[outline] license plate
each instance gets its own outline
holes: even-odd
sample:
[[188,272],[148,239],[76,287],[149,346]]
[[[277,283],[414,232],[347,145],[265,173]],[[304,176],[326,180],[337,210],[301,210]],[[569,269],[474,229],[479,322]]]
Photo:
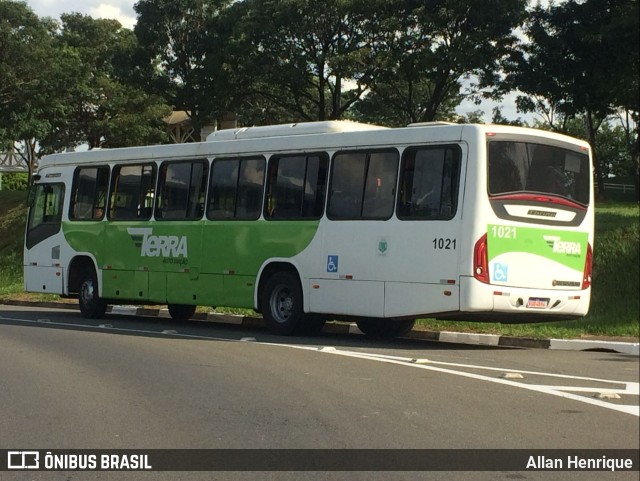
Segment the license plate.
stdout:
[[527,303],[527,308],[537,308],[542,309],[547,308],[549,302],[549,298],[529,298],[528,302]]

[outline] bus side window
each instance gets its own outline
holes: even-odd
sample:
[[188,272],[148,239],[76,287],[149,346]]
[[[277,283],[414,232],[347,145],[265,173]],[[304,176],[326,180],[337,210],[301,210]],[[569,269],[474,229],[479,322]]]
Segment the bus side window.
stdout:
[[80,167],[76,169],[74,176],[69,213],[70,220],[101,220],[104,216],[109,178],[109,166],[103,166],[101,167]]
[[307,166],[306,177],[304,187],[304,195],[302,213],[302,218],[320,218],[323,212],[328,170],[328,156],[323,153],[307,157]]
[[212,219],[241,219],[254,220],[259,218],[261,210],[265,172],[265,159],[261,157],[248,159],[215,159],[212,166],[209,193],[209,203],[207,209],[207,218]]
[[155,186],[156,168],[155,164],[145,164],[141,165],[121,166],[114,167],[108,214],[110,220],[147,220],[151,218],[155,195]]
[[398,154],[395,149],[385,151],[361,152],[341,152],[335,155],[332,168],[330,194],[327,211],[329,218],[337,220],[350,219],[384,220],[390,218],[393,212],[398,165]]
[[264,159],[246,159],[241,161],[237,190],[235,218],[240,219],[256,219],[260,216],[265,172],[265,163]]
[[365,190],[362,213],[362,218],[379,219],[389,219],[393,213],[398,169],[398,156],[396,152],[377,152],[370,155],[369,166],[365,186]]
[[209,203],[207,211],[207,216],[211,219],[224,219],[233,218],[235,211],[235,192],[239,168],[239,162],[234,160],[214,160],[211,171],[211,178],[209,186]]
[[190,161],[167,162],[163,163],[160,169],[158,190],[156,198],[156,219],[179,220],[193,220],[201,218],[204,211],[204,199],[207,176],[208,163],[204,160]]
[[366,165],[367,155],[363,152],[358,152],[354,153],[339,153],[334,156],[331,178],[330,196],[328,202],[327,215],[333,219],[354,219],[359,217],[361,213],[362,197],[363,188],[366,174]]
[[269,219],[315,219],[320,218],[322,214],[328,161],[326,154],[306,155],[274,157],[270,160],[267,190],[267,203],[265,207],[265,217]]
[[397,212],[398,218],[408,220],[447,220],[454,217],[457,207],[457,199],[459,186],[460,152],[458,146],[438,146],[440,147],[411,148],[407,149],[403,156],[400,181],[400,194],[398,198]]

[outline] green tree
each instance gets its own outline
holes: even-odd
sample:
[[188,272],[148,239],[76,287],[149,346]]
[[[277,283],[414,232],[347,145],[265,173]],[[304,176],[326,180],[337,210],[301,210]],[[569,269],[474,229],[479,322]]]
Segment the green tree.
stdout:
[[514,31],[525,18],[525,0],[432,0],[412,1],[378,2],[379,8],[384,9],[383,20],[379,23],[377,57],[378,69],[373,88],[373,94],[367,107],[370,116],[383,118],[396,117],[402,119],[400,123],[432,121],[452,117],[453,108],[466,97],[479,95],[480,89],[494,85],[499,79],[501,60],[511,53],[518,41]]
[[629,160],[626,167],[628,174],[633,180],[635,187],[635,197],[637,202],[640,202],[640,116],[638,111],[632,111],[625,108],[622,112],[618,112],[617,117],[620,123],[624,137],[626,149]]
[[436,110],[434,117],[428,120],[427,112],[429,108],[428,106],[432,97],[433,89],[429,81],[405,80],[397,79],[388,83],[379,81],[371,91],[355,104],[348,115],[355,120],[379,124],[387,126],[399,127],[418,122],[457,119],[455,109],[464,97],[459,93],[460,85],[452,90],[445,99],[441,100]]
[[51,119],[55,118],[62,108],[56,96],[60,86],[56,72],[57,57],[54,53],[51,39],[56,27],[55,23],[47,19],[42,20],[23,2],[1,0],[0,5],[0,72],[0,151],[14,146],[32,171],[36,155],[36,143],[34,139],[42,138],[51,128]]
[[[215,121],[232,105],[233,81],[232,67],[227,56],[229,40],[234,24],[226,15],[230,0],[141,0],[133,6],[139,17],[134,31],[145,55],[144,61],[150,75],[149,84],[156,91],[162,93],[175,110],[185,110],[189,115],[198,138],[202,127]],[[157,70],[149,69],[148,66],[158,66]]]
[[621,107],[638,112],[638,0],[590,0],[582,1],[570,0],[561,4],[538,5],[533,9],[525,31],[530,40],[507,66],[507,85],[524,93],[518,100],[519,111],[541,113],[554,130],[566,132],[570,121],[577,116],[582,116],[586,124],[587,138],[591,144],[594,156],[599,195],[604,194],[605,165],[598,157],[597,133],[608,117]]
[[165,127],[162,119],[170,113],[169,107],[157,96],[147,94],[135,82],[133,61],[137,46],[136,38],[132,31],[124,28],[116,20],[96,19],[80,14],[62,14],[61,27],[55,39],[55,45],[62,60],[59,64],[59,78],[63,79],[68,87],[62,90],[64,115],[58,120],[49,134],[40,141],[47,151],[57,151],[82,144],[88,144],[89,148],[104,147],[117,147],[155,143],[166,141]]
[[[595,155],[599,160],[603,176],[605,179],[611,176],[620,176],[625,177],[631,175],[628,171],[628,161],[625,140],[625,135],[621,126],[610,121],[604,121],[596,133],[596,150]],[[590,139],[586,120],[583,115],[579,115],[566,122],[566,129],[565,133],[571,136],[586,140]]]
[[491,123],[496,124],[506,125],[521,126],[527,126],[526,122],[519,117],[514,120],[510,120],[505,117],[502,112],[502,107],[497,106],[492,109],[492,116]]
[[241,34],[244,40],[239,43],[246,53],[245,73],[252,78],[251,91],[265,110],[289,112],[291,120],[321,120],[340,119],[371,85],[375,65],[372,58],[374,45],[370,25],[373,14],[363,0],[246,0],[236,7],[243,10]]
[[470,111],[466,113],[466,115],[461,116],[458,120],[459,123],[484,123],[484,118],[485,112],[479,109],[478,110]]
[[2,0],[0,6],[0,66],[0,141],[11,142],[17,140],[17,133],[22,127],[19,121],[25,119],[23,103],[28,100],[31,95],[36,95],[46,80],[47,65],[51,54],[50,47],[49,31],[47,23],[40,20],[25,3]]

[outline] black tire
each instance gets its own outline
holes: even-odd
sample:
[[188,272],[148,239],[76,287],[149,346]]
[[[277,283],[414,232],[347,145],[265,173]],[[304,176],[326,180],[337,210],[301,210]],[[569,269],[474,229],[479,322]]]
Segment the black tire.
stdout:
[[196,309],[195,305],[172,304],[168,304],[168,310],[170,315],[172,319],[181,321],[190,319],[194,314]]
[[415,324],[416,320],[414,319],[410,319],[406,320],[398,320],[398,326],[397,331],[393,337],[402,337],[408,334],[413,328]]
[[297,276],[289,272],[277,272],[268,278],[264,286],[261,297],[261,311],[264,319],[269,329],[274,333],[280,335],[291,335],[300,331],[304,323],[305,318],[303,310],[303,297],[301,285]]
[[91,270],[84,273],[82,279],[79,292],[79,305],[81,313],[85,318],[92,319],[98,319],[103,317],[107,308],[107,303],[102,299],[99,296],[97,277],[94,271]]
[[318,335],[322,330],[327,320],[325,316],[321,314],[305,314],[303,322],[297,327],[296,332],[298,334],[312,336]]
[[356,323],[359,329],[367,336],[381,338],[392,338],[406,335],[414,327],[415,320],[380,319],[378,317],[374,319],[365,319],[357,320]]

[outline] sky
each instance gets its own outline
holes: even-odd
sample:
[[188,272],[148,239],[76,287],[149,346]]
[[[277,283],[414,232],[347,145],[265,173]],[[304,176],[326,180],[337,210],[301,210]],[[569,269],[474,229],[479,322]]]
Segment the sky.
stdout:
[[[124,27],[131,28],[135,25],[136,17],[133,7],[137,0],[27,0],[27,5],[40,17],[48,16],[58,19],[62,13],[76,12],[89,15],[95,18],[110,18],[117,19]],[[492,110],[497,104],[484,100],[480,105],[476,105],[469,101],[464,101],[456,110],[459,115],[465,115],[472,111],[481,110],[485,112],[485,121],[490,121]],[[531,123],[532,117],[517,113],[515,106],[515,95],[510,95],[505,98],[501,104],[503,116],[510,120],[514,120],[519,117]]]
[[47,16],[55,18],[59,18],[62,13],[67,13],[76,12],[88,15],[97,18],[110,18],[117,19],[124,26],[132,29],[136,21],[136,17],[133,7],[137,0],[27,0],[27,4],[38,16],[43,17]]

